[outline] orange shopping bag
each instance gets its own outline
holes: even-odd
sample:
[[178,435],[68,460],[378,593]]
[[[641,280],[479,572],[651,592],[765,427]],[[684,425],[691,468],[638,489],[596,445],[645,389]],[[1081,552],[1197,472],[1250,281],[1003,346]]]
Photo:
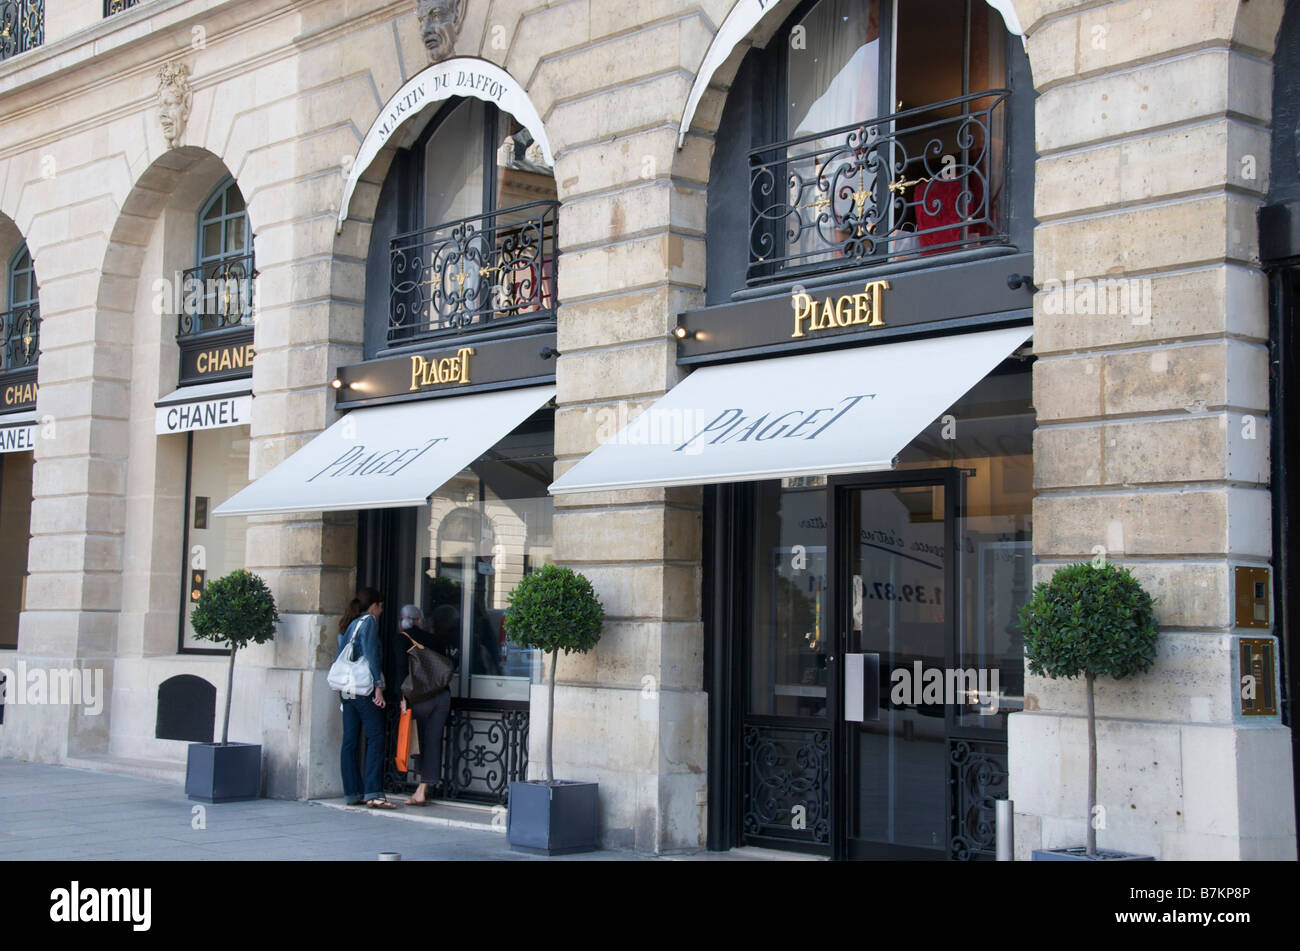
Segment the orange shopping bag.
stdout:
[[411,741],[412,711],[408,709],[401,714],[399,721],[396,752],[396,766],[399,773],[407,773]]

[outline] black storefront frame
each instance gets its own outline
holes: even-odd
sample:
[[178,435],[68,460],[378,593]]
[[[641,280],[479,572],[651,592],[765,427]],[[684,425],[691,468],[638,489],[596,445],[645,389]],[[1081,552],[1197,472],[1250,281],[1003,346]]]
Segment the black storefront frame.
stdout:
[[[527,779],[530,701],[452,697],[450,712],[444,728],[442,751],[442,785],[431,797],[506,805],[509,783]],[[356,585],[371,585],[387,599],[379,623],[386,685],[384,791],[409,793],[415,788],[414,769],[399,774],[395,758],[401,695],[397,652],[408,646],[397,625],[401,605],[420,602],[407,560],[417,546],[417,507],[357,510],[356,560],[357,570]],[[551,431],[553,446],[554,412],[545,406],[512,430],[511,434]],[[499,787],[488,794],[468,788],[482,778],[474,775],[474,766],[501,767]],[[477,739],[486,736],[488,743],[500,743],[499,753]]]
[[[743,731],[746,721],[765,720],[774,728],[810,729],[816,718],[758,717],[745,715],[747,689],[743,641],[752,606],[750,573],[756,508],[754,482],[704,485],[702,504],[702,621],[704,632],[703,679],[708,696],[708,803],[705,845],[713,852],[749,845],[820,854],[837,860],[847,858],[844,831],[846,827],[846,734],[839,707],[843,691],[842,664],[833,660],[826,720],[819,722],[830,732],[829,842],[825,845],[747,835],[743,828]],[[945,583],[951,592],[953,618],[946,660],[950,667],[964,656],[962,641],[966,603],[960,579],[959,521],[967,517],[966,469],[945,465],[827,477],[824,514],[828,527],[828,614],[835,622],[834,658],[843,657],[845,626],[835,614],[839,609],[838,579],[846,530],[835,503],[836,492],[854,488],[875,488],[943,482],[946,494]],[[961,754],[961,761],[950,759],[946,793],[950,831],[946,852],[949,859],[977,860],[991,858],[991,849],[972,848],[964,835],[962,781],[971,763],[991,763],[995,783],[1005,790],[1008,735],[1006,726],[998,730],[961,727],[953,710],[945,711],[945,741],[951,757]],[[907,856],[901,848],[890,851],[892,859],[935,858],[931,855]],[[982,379],[1005,372],[1009,361],[1003,361]]]

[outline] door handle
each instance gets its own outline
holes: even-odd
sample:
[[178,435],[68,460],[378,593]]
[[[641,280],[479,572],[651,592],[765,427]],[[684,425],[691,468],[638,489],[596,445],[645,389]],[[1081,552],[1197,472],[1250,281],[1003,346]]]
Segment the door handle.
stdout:
[[850,722],[878,721],[880,717],[879,686],[879,653],[847,653],[845,659],[844,720]]

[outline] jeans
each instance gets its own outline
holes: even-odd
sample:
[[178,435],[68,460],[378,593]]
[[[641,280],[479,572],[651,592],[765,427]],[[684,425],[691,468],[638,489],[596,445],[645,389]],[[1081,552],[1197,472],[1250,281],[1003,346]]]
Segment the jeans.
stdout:
[[419,725],[421,776],[421,782],[437,786],[441,781],[443,731],[449,712],[451,695],[449,690],[445,690],[435,697],[410,706],[413,717]]
[[[345,798],[347,802],[368,801],[383,798],[383,764],[385,744],[384,729],[384,711],[375,705],[371,696],[342,699],[343,715],[343,736],[341,752],[341,767]],[[366,737],[364,792],[359,764],[360,736],[363,729]]]

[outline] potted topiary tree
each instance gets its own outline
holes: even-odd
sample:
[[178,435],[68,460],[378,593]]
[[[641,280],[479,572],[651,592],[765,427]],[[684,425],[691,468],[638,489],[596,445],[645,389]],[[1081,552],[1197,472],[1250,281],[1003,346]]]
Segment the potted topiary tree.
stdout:
[[191,615],[191,625],[197,637],[230,646],[230,651],[224,720],[221,743],[192,743],[188,750],[186,793],[188,798],[215,803],[259,798],[261,789],[261,745],[228,742],[235,662],[238,650],[250,644],[261,644],[273,638],[279,618],[274,599],[264,580],[256,574],[240,569],[208,584],[200,596]]
[[1120,679],[1147,671],[1155,660],[1158,635],[1153,600],[1127,569],[1107,564],[1081,563],[1060,568],[1049,581],[1036,585],[1030,602],[1020,610],[1020,623],[1030,672],[1055,678],[1084,677],[1088,731],[1088,790],[1086,847],[1033,851],[1033,860],[1151,860],[1151,856],[1096,849],[1097,760],[1094,685],[1097,675]]
[[585,653],[597,645],[604,619],[604,610],[588,579],[569,568],[547,565],[523,578],[511,595],[504,623],[509,637],[521,646],[539,649],[550,655],[545,779],[510,783],[507,824],[508,840],[513,849],[544,854],[559,854],[594,850],[598,845],[598,783],[555,780],[553,767],[554,697],[557,664],[559,651]]

